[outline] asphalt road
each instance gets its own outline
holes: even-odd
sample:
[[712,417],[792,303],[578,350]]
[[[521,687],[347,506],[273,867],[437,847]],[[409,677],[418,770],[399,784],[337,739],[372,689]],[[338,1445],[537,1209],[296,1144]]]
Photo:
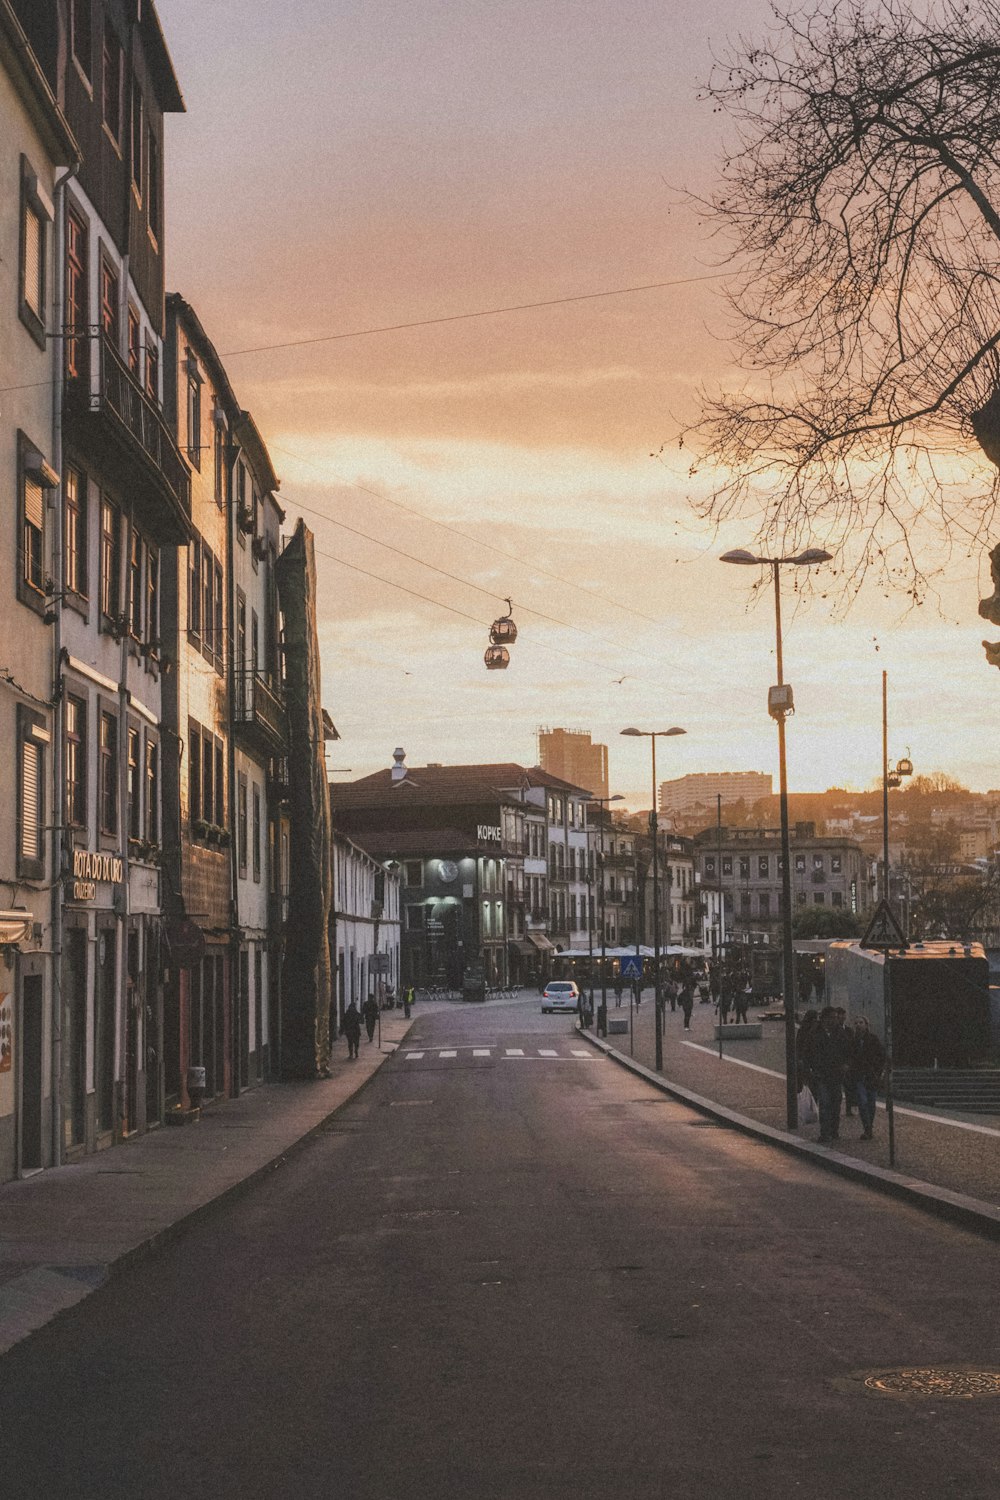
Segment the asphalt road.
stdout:
[[403,1048],[317,1138],[241,1199],[217,1211],[0,1360],[0,1496],[38,1500],[182,1497],[504,1500],[809,1496],[809,1500],[945,1496],[994,1500],[1000,1490],[996,1437],[1000,1398],[891,1397],[866,1391],[858,1374],[896,1366],[1000,1368],[995,1246],[706,1121],[587,1049],[566,1017],[541,1017],[536,999],[420,1015]]

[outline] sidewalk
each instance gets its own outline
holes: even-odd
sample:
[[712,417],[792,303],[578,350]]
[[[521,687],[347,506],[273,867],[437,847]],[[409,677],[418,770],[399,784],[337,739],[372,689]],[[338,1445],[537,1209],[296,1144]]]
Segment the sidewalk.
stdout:
[[[632,1060],[664,1087],[752,1133],[763,1135],[785,1149],[800,1151],[827,1166],[1000,1238],[1000,1116],[925,1110],[899,1102],[895,1105],[895,1169],[890,1171],[885,1107],[880,1101],[875,1122],[875,1140],[862,1142],[858,1117],[843,1118],[836,1150],[816,1144],[818,1125],[807,1126],[792,1136],[785,1129],[784,1030],[782,1019],[763,1021],[763,1037],[757,1040],[724,1041],[722,1061],[714,1034],[716,1018],[713,1006],[695,1004],[690,1031],[684,1032],[682,1012],[664,1008],[662,1075],[655,1075],[655,1017],[651,993],[634,1014],[632,1035],[612,1035],[602,1041],[590,1030],[582,1035],[626,1063]],[[627,1001],[617,1010],[609,992],[609,1019],[629,1016]],[[760,1020],[760,1012],[750,1011],[750,1021]]]
[[369,1080],[414,1024],[396,1010],[382,1015],[381,1047],[362,1038],[359,1059],[348,1061],[344,1038],[335,1042],[330,1080],[265,1085],[204,1108],[200,1121],[182,1128],[161,1128],[126,1143],[87,1157],[79,1164],[48,1170],[0,1187],[0,1355],[105,1282],[112,1275],[223,1198],[245,1188],[306,1139]]

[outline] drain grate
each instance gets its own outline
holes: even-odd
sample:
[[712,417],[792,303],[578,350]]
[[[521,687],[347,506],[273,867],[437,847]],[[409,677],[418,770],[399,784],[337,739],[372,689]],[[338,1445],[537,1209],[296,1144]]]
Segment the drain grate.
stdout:
[[1000,1370],[967,1366],[925,1366],[892,1368],[866,1372],[856,1378],[868,1392],[894,1397],[917,1397],[966,1400],[984,1397],[1000,1397]]

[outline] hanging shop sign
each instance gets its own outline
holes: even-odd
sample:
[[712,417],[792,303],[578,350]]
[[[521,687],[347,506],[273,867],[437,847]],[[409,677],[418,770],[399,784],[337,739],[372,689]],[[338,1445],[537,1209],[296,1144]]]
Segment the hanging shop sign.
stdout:
[[123,880],[124,868],[122,857],[113,854],[73,849],[71,894],[73,900],[84,901],[96,899],[98,883],[120,884]]

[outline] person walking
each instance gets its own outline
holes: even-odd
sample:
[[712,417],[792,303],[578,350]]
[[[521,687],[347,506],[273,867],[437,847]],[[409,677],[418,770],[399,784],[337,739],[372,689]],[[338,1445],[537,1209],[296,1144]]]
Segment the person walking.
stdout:
[[365,1002],[362,1011],[369,1044],[373,1042],[375,1030],[379,1014],[379,1006],[373,995],[369,995]]
[[862,1016],[855,1019],[848,1063],[848,1075],[853,1084],[858,1113],[862,1126],[861,1139],[872,1140],[878,1086],[885,1068],[886,1054],[882,1042],[870,1030],[867,1019]]
[[622,1004],[623,990],[623,982],[620,976],[614,981],[614,991],[616,1008],[620,1008]]
[[692,983],[688,978],[681,983],[679,999],[684,1018],[684,1029],[689,1031],[694,1001],[694,991]]
[[735,999],[735,1019],[737,1024],[746,1024],[748,1020],[748,1009],[753,996],[753,989],[752,980],[747,976],[745,983],[737,989]]
[[828,1144],[839,1138],[839,1129],[843,1082],[848,1059],[847,1039],[834,1008],[826,1007],[821,1011],[811,1047],[816,1086],[816,1094],[820,1123],[819,1143]]
[[353,998],[344,1014],[342,1029],[348,1043],[348,1050],[349,1059],[356,1059],[359,1054],[359,1050],[361,1026],[361,1017]]
[[728,974],[723,976],[721,983],[718,1003],[719,1021],[721,1025],[727,1025],[729,1012],[732,1005],[735,987],[735,982],[732,976]]
[[809,1009],[804,1014],[797,1030],[795,1045],[797,1064],[797,1088],[799,1092],[804,1087],[808,1087],[815,1097],[816,1091],[815,1073],[813,1065],[813,1043],[815,1031],[818,1024],[818,1012],[814,1009]]
[[405,987],[403,993],[403,1002],[404,1018],[409,1019],[411,1016],[411,1008],[415,1001],[415,993],[414,986],[411,984]]

